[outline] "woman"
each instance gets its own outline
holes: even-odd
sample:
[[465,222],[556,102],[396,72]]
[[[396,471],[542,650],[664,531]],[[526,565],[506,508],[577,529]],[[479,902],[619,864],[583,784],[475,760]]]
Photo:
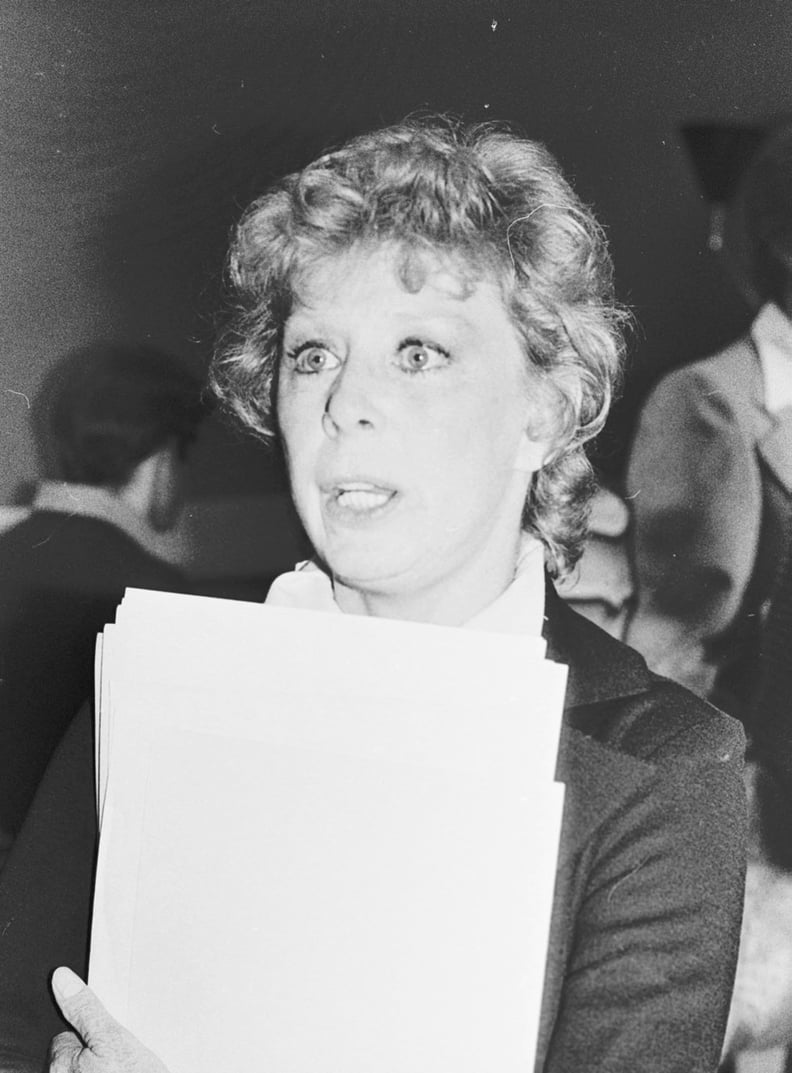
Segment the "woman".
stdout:
[[[592,478],[583,445],[603,426],[619,364],[621,315],[613,306],[609,260],[601,231],[542,147],[494,127],[466,129],[442,120],[405,124],[362,137],[291,176],[251,206],[238,228],[229,264],[239,306],[214,368],[215,390],[255,433],[282,440],[296,506],[317,554],[313,565],[274,585],[274,598],[313,607],[506,632],[546,633],[549,656],[570,666],[558,772],[567,789],[536,1070],[547,1071],[713,1071],[717,1066],[736,956],[742,895],[744,807],[740,778],[742,739],[737,726],[671,683],[651,677],[640,658],[561,605],[544,576],[567,573],[580,555]],[[161,1064],[111,1021],[75,976],[61,968],[52,981],[61,1008],[75,1030],[55,1040],[50,1070],[162,1070]]]

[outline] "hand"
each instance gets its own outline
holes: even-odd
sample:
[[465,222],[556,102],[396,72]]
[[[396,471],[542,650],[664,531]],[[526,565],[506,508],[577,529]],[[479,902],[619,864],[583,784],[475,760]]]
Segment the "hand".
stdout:
[[168,1073],[162,1062],[113,1018],[109,1014],[91,990],[69,968],[61,967],[56,969],[52,979],[52,990],[60,1010],[75,1032],[64,1032],[54,1037],[50,1046],[48,1073]]

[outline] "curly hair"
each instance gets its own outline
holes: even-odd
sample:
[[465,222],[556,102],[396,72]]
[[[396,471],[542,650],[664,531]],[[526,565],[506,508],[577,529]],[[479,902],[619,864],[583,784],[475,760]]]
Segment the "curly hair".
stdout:
[[409,121],[361,136],[283,179],[246,210],[233,236],[227,269],[236,301],[215,355],[211,377],[216,396],[249,428],[266,439],[276,433],[273,397],[283,326],[290,313],[301,274],[318,259],[346,251],[354,245],[395,244],[407,254],[424,250],[455,256],[457,263],[495,279],[522,343],[529,368],[545,387],[555,450],[533,479],[524,510],[523,527],[543,541],[549,570],[555,576],[567,572],[579,558],[587,530],[589,500],[596,485],[584,445],[602,430],[622,365],[624,312],[614,302],[611,263],[602,229],[565,180],[554,158],[543,146],[496,124],[468,126],[442,116]]

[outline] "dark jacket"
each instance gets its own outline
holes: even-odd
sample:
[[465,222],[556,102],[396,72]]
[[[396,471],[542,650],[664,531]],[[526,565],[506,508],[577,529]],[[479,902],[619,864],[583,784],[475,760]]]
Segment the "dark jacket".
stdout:
[[567,787],[536,1069],[546,1073],[708,1073],[717,1069],[734,976],[742,911],[747,811],[742,776],[744,736],[740,725],[677,685],[649,673],[641,657],[549,597],[545,632],[549,657],[570,666],[557,774]]
[[180,591],[186,586],[180,571],[152,555],[116,526],[98,518],[37,509],[26,519],[0,536],[0,830],[15,836],[54,749],[79,707],[92,694],[94,651],[97,633],[111,620],[127,586]]
[[[537,1066],[544,1073],[700,1073],[716,1070],[730,994],[739,937],[744,860],[745,810],[741,776],[743,738],[740,726],[672,683],[650,676],[641,658],[549,595],[546,628],[549,655],[570,667],[558,771],[567,789]],[[96,830],[94,812],[90,715],[86,709],[75,721],[53,760],[0,884],[0,1056],[34,1055],[30,1070],[38,1069],[51,1035],[62,1028],[48,995],[47,981],[53,967],[63,962],[85,972]]]

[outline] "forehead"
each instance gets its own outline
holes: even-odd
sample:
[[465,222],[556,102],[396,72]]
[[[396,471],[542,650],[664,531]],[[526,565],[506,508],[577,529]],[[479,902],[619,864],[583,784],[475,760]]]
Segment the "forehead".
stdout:
[[417,249],[390,243],[358,245],[339,253],[321,255],[303,267],[292,283],[292,312],[339,308],[358,302],[389,304],[466,319],[484,304],[497,307],[505,315],[506,309],[501,287],[494,271],[460,253],[428,249]]

